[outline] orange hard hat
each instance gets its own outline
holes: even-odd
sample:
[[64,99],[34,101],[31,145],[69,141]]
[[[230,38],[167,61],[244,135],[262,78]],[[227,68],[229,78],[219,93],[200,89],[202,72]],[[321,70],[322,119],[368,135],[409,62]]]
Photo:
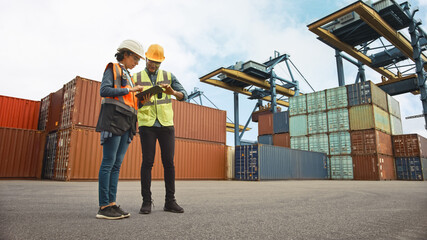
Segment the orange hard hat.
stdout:
[[152,61],[158,62],[162,62],[165,59],[164,54],[164,48],[157,44],[153,44],[151,45],[150,45],[146,53],[145,54],[146,58]]

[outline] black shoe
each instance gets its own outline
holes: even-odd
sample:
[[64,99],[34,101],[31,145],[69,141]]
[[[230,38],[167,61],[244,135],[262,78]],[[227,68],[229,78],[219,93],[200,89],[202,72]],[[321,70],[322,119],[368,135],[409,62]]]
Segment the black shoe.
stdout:
[[124,210],[119,207],[121,206],[115,205],[112,206],[113,210],[114,210],[118,213],[120,214],[125,218],[130,216],[130,213],[123,211]]
[[139,212],[141,214],[147,214],[151,213],[151,208],[152,204],[154,208],[154,206],[153,201],[149,201],[151,202],[143,202]]
[[165,211],[167,211],[177,213],[184,213],[184,209],[178,205],[176,201],[174,200],[166,202],[165,201],[164,210]]
[[123,215],[117,212],[110,206],[107,207],[103,209],[100,208],[96,216],[96,218],[101,219],[111,219],[109,220],[122,219],[123,217]]

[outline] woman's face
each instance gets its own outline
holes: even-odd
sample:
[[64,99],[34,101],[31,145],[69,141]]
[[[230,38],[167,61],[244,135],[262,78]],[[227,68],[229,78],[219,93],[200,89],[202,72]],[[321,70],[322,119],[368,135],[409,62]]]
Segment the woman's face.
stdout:
[[128,69],[133,69],[137,64],[138,66],[139,60],[140,62],[140,57],[137,55],[133,53],[129,54],[131,55],[124,54],[124,57],[123,62],[124,66]]

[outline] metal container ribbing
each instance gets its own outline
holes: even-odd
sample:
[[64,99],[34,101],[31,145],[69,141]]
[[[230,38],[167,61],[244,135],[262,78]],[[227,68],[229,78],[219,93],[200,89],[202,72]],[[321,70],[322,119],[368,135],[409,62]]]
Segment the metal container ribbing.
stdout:
[[297,96],[294,96],[289,98],[289,115],[292,116],[296,115],[305,114],[307,113],[307,96],[305,95],[301,95]]
[[394,98],[391,96],[387,94],[387,100],[389,113],[397,118],[401,119],[400,103]]
[[41,173],[43,157],[43,152],[45,140],[45,135],[43,132],[36,130],[28,129],[8,128],[0,127],[0,178],[41,178]]
[[315,92],[308,94],[307,95],[307,112],[310,113],[318,112],[322,111],[326,111],[326,92],[324,91],[317,91],[319,92]]
[[398,135],[392,136],[393,148],[395,157],[427,157],[427,139],[417,134],[405,134],[401,135]]
[[395,158],[396,174],[398,180],[417,180],[419,181],[426,180],[426,176],[423,172],[423,168],[426,168],[427,166],[424,165],[427,158],[421,159],[423,158],[415,157],[401,157],[399,158]]
[[346,131],[350,130],[349,116],[347,108],[339,108],[341,109],[336,109],[328,111],[327,113],[328,127],[328,132]]
[[324,153],[328,155],[329,153],[329,144],[328,135],[326,134],[316,134],[314,135],[310,135],[309,138],[308,143],[309,141],[309,150],[312,151],[316,152],[320,152]]
[[347,90],[345,86],[341,86],[341,87],[334,88],[326,90],[326,98],[327,108],[328,110],[340,108],[345,108],[349,105],[348,104]]
[[298,136],[296,137],[290,137],[290,144],[292,149],[296,149],[308,151],[309,150],[308,137],[306,136]]
[[372,82],[370,81],[364,81],[366,82],[361,82],[346,86],[347,90],[349,106],[352,106],[368,104],[372,104],[376,105],[388,113],[388,107],[386,93]]
[[402,124],[401,119],[394,116],[390,114],[390,123],[391,135],[398,135],[403,134],[403,128]]
[[49,111],[50,101],[51,94],[49,94],[49,95],[41,99],[40,107],[38,124],[38,128],[36,129],[43,131],[47,128],[46,127]]
[[351,146],[350,133],[348,132],[335,132],[329,134],[330,155],[347,155],[351,154]]
[[57,148],[57,132],[53,132],[53,133],[48,134],[46,138],[46,146],[44,150],[43,164],[42,173],[42,178],[47,179],[52,179],[54,175],[54,166]]
[[0,95],[0,127],[10,128],[14,128],[29,129],[36,130],[38,127],[38,123],[40,108],[40,101],[36,101],[18,98],[5,96]]
[[369,129],[371,130],[367,130],[351,131],[352,154],[355,155],[378,154],[385,154],[383,155],[393,156],[392,141],[391,135],[382,132],[374,129]]
[[354,180],[396,180],[396,173],[394,165],[394,160],[392,156],[388,156],[380,154],[375,154],[371,155],[352,155],[353,161]]
[[313,152],[297,150],[269,145],[247,145],[245,146],[236,146],[235,167],[235,177],[239,180],[268,180],[291,179],[327,179],[327,158],[325,154]]
[[350,129],[353,130],[378,129],[387,133],[390,134],[390,125],[389,114],[383,110],[374,105],[362,105],[358,106],[354,106],[349,108]]
[[311,134],[325,133],[328,132],[328,128],[327,113],[325,112],[315,112],[317,113],[312,113],[308,115],[308,133]]
[[352,157],[349,155],[341,155],[337,156],[330,156],[329,162],[331,179],[350,180],[354,178],[353,175],[353,166]]
[[280,133],[276,134],[273,134],[273,145],[276,146],[286,147],[290,148],[290,137],[289,133]]
[[273,132],[274,134],[281,133],[288,133],[289,131],[289,112],[287,111],[283,111],[285,112],[280,112],[274,113],[273,118]]
[[297,116],[290,116],[289,120],[290,124],[290,136],[292,137],[299,136],[303,136],[308,134],[307,121],[307,115],[299,115]]
[[271,113],[269,114],[260,115],[258,119],[258,135],[269,135],[273,134],[273,114]]
[[262,144],[273,145],[273,136],[271,135],[260,135],[262,136],[258,136],[258,143]]

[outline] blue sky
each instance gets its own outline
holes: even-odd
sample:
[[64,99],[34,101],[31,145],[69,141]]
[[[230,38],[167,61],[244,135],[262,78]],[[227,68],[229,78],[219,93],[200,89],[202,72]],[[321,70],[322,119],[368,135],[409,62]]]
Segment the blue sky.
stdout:
[[[227,110],[227,116],[233,120],[233,96],[232,92],[199,82],[200,77],[220,67],[226,67],[240,61],[252,60],[262,62],[272,56],[275,50],[290,55],[292,61],[316,90],[321,90],[338,86],[334,50],[317,40],[316,35],[307,30],[307,25],[354,2],[346,0],[303,0],[299,1],[279,0],[268,0],[264,1],[248,0],[228,1],[189,0],[185,1],[167,0],[150,1],[146,0],[108,1],[61,0],[15,1],[0,0],[0,68],[2,72],[0,94],[10,96],[38,100],[57,90],[77,75],[83,77],[100,81],[106,64],[114,59],[115,50],[122,40],[130,38],[140,41],[146,50],[151,43],[158,43],[164,46],[166,59],[162,65],[163,69],[173,72],[189,93],[196,87],[200,90],[221,109]],[[418,96],[407,94],[396,97],[402,105],[402,117],[422,113],[422,107]],[[409,120],[403,120],[404,133],[418,133],[427,137],[423,118]],[[242,124],[248,119],[255,102],[240,94],[240,119]],[[427,29],[427,1],[410,0],[411,5],[420,7],[420,11],[416,16],[424,21],[424,29]],[[345,64],[346,84],[353,83],[356,75],[356,68],[349,64]],[[244,139],[255,141],[257,134],[257,123],[250,123],[251,130],[245,134]],[[367,70],[367,78],[377,82],[381,81],[377,73]],[[283,65],[276,68],[277,73],[282,77],[289,78]],[[312,90],[298,77],[303,91],[308,92]],[[233,145],[233,135],[228,132],[227,145]],[[131,71],[136,72],[142,70],[145,64],[141,63]],[[206,101],[202,101],[205,105],[212,106]]]

